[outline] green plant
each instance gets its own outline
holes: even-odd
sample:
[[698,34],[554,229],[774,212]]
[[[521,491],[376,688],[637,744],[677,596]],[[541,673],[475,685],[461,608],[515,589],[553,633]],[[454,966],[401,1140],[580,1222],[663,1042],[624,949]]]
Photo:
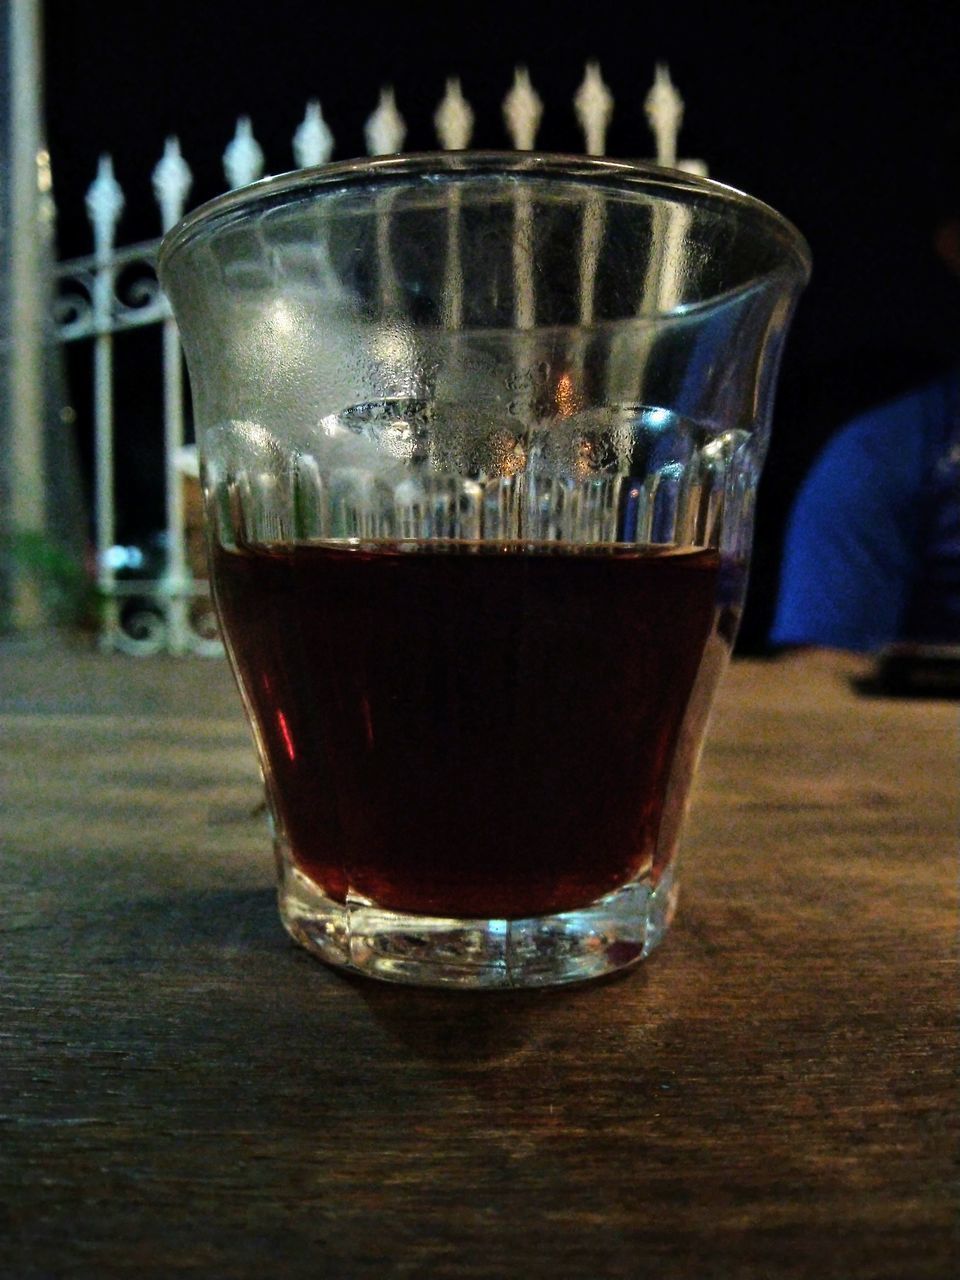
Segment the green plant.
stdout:
[[0,630],[8,631],[14,628],[14,618],[10,600],[13,581],[26,579],[38,594],[42,611],[49,622],[58,626],[87,629],[97,627],[102,605],[102,597],[83,562],[82,552],[58,542],[45,532],[16,530],[0,536],[0,578],[6,585],[4,596],[0,601]]

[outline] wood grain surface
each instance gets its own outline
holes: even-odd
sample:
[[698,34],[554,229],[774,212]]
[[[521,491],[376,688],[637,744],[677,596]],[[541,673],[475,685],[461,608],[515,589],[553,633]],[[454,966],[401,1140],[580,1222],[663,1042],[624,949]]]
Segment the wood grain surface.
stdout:
[[957,1275],[957,752],[955,703],[874,699],[854,694],[842,669],[808,660],[734,664],[722,692],[686,838],[680,916],[661,951],[626,977],[554,992],[471,995],[415,991],[341,977],[290,944],[278,925],[256,767],[237,699],[222,661],[115,658],[53,647],[39,652],[0,649],[0,782],[3,806],[0,911],[0,1274],[4,1277],[723,1277],[919,1280]]

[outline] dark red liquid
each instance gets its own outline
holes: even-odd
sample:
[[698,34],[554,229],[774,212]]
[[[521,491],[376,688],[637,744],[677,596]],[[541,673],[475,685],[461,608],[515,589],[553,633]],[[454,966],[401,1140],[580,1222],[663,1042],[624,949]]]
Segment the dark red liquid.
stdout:
[[393,910],[465,917],[521,917],[582,907],[652,867],[675,745],[714,619],[718,557],[711,551],[658,554],[640,550],[563,554],[557,550],[450,543],[406,548],[387,543],[365,549],[316,544],[215,551],[213,564],[218,603],[236,669],[255,718],[277,817],[299,868],[337,901],[354,892]]

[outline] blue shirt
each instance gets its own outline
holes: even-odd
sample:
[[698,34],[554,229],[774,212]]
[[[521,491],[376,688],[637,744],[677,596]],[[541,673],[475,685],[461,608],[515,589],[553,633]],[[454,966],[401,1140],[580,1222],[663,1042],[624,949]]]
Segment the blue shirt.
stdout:
[[788,524],[777,609],[771,639],[776,645],[812,645],[871,652],[899,639],[931,643],[960,643],[960,374],[955,373],[854,420],[831,440],[814,465],[798,495]]

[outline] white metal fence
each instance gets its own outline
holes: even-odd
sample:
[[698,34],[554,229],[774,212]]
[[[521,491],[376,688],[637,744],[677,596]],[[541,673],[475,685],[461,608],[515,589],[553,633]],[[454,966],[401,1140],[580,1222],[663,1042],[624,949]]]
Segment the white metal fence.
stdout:
[[[183,368],[176,327],[155,275],[158,239],[117,249],[116,234],[125,199],[109,155],[103,155],[86,201],[95,249],[90,256],[61,263],[56,271],[55,327],[63,342],[86,340],[91,344],[93,368],[94,518],[97,583],[103,602],[101,647],[137,653],[220,653],[206,582],[194,576],[187,555],[184,490],[195,459],[186,445]],[[114,336],[140,326],[157,326],[162,344],[166,571],[158,578],[132,579],[121,574],[122,550],[116,546],[117,504],[114,443],[125,424],[115,422],[114,375]],[[678,160],[676,146],[684,105],[661,64],[644,102],[658,163],[704,173],[702,162]],[[587,154],[603,155],[614,101],[596,64],[589,64],[573,102]],[[193,176],[173,136],[151,175],[163,233],[175,224],[186,208]],[[544,109],[525,68],[519,68],[503,104],[504,121],[514,148],[532,150]],[[265,159],[248,118],[242,116],[222,158],[228,188],[244,186],[264,175]],[[451,78],[433,119],[438,143],[446,151],[469,147],[474,117],[457,80]],[[403,149],[407,130],[391,89],[384,89],[364,131],[369,155],[395,154]],[[335,141],[316,101],[310,103],[291,143],[295,165],[301,168],[326,163],[332,156]]]

